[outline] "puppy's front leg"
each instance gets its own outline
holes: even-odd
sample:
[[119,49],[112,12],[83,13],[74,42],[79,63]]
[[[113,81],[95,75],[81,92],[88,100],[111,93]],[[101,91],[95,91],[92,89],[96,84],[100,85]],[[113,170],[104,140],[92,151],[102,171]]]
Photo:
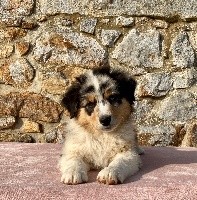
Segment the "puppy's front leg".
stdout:
[[89,170],[89,166],[84,162],[82,158],[78,157],[74,158],[68,158],[67,156],[63,155],[62,156],[59,162],[59,164],[60,170],[62,174],[61,181],[66,184],[78,184],[89,181],[88,180],[87,171]]
[[111,185],[121,183],[128,177],[132,175],[138,171],[140,167],[141,163],[141,162],[140,158],[138,154],[134,152],[129,151],[127,152],[117,154],[109,165],[109,166],[100,171],[97,177],[98,182]]

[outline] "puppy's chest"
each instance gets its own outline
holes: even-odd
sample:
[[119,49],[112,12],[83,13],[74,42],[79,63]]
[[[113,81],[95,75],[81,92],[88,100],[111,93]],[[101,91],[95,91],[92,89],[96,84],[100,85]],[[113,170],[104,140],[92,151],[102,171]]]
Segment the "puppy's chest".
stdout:
[[105,167],[108,166],[108,165],[115,156],[116,154],[127,151],[130,149],[131,149],[131,144],[127,141],[122,140],[124,139],[119,138],[111,137],[107,135],[105,136],[101,136],[97,138],[87,138],[86,141],[86,155],[84,155],[88,162],[97,168],[101,167]]

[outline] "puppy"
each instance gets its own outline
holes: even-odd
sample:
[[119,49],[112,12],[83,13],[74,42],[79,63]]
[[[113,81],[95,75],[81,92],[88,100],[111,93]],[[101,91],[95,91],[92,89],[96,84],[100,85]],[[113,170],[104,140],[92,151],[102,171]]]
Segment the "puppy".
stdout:
[[135,129],[132,123],[132,106],[135,99],[134,94],[136,86],[135,80],[128,78],[125,74],[115,71],[110,71],[109,68],[99,68],[101,69],[91,70],[84,74],[76,78],[76,80],[68,90],[65,95],[62,102],[70,114],[70,119],[67,125],[66,129],[65,141],[61,158],[60,157],[59,165],[62,176],[61,181],[66,184],[78,184],[89,181],[88,180],[87,172],[91,169],[101,169],[97,177],[98,182],[106,184],[114,184],[123,183],[124,180],[138,171],[141,164],[140,157],[138,154],[140,150],[137,145]]

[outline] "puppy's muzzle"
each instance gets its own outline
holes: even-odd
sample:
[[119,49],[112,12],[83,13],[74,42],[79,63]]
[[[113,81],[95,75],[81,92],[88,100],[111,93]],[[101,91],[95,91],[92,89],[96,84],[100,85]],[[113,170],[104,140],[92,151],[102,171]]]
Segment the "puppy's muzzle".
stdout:
[[111,121],[111,116],[109,115],[104,115],[100,117],[99,120],[102,125],[106,127],[110,125]]

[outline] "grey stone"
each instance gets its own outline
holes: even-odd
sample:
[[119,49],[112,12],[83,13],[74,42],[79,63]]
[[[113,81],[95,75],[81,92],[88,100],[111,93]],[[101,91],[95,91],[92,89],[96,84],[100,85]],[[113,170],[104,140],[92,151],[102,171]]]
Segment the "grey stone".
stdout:
[[181,32],[172,42],[171,46],[171,50],[173,58],[173,65],[174,65],[179,68],[186,68],[195,66],[195,52],[189,40],[189,36],[188,36],[187,32]]
[[168,146],[172,144],[173,142],[174,137],[176,133],[176,129],[170,124],[157,124],[159,125],[140,126],[139,131],[139,135],[143,135],[147,134],[151,136],[150,137],[147,142],[149,145],[156,146]]
[[99,44],[95,39],[88,37],[73,31],[66,27],[58,26],[48,30],[49,31],[44,30],[39,37],[36,42],[33,54],[35,59],[40,62],[44,65],[45,64],[56,67],[59,66],[76,66],[86,68],[91,68],[99,66],[105,61],[106,55],[105,51]]
[[197,106],[196,101],[194,95],[187,91],[174,91],[170,96],[162,101],[159,108],[156,112],[156,114],[160,119],[169,121],[173,121],[184,122],[193,118],[196,118],[197,116]]
[[135,29],[133,29],[126,35],[121,43],[117,45],[115,49],[112,53],[112,58],[116,58],[119,63],[124,64],[130,67],[145,68],[159,68],[163,67],[162,48],[162,43],[161,36],[159,32],[154,30],[149,30],[146,32],[139,32]]
[[90,18],[92,19],[86,19],[81,22],[80,27],[80,31],[92,34],[94,34],[95,28],[97,23],[97,19]]
[[112,30],[106,30],[102,29],[101,34],[101,38],[102,44],[106,46],[113,47],[115,42],[116,42],[119,37],[121,34],[121,32],[120,31]]
[[137,94],[139,97],[150,96],[158,97],[166,95],[172,87],[172,82],[171,75],[168,73],[149,73],[143,76],[142,76],[137,89]]
[[35,73],[33,68],[27,60],[28,59],[22,58],[17,60],[9,66],[10,75],[13,81],[14,80],[17,84],[21,84],[31,82],[33,80]]
[[[0,7],[0,20],[3,19],[7,20],[6,19],[6,18],[9,19],[9,25],[11,21],[12,22],[11,25],[16,25],[18,26],[20,22],[21,16],[27,16],[31,14],[33,10],[34,6],[35,0],[18,1],[14,0],[1,0]],[[13,21],[13,16],[15,16],[15,18]]]
[[0,130],[7,128],[11,128],[15,123],[16,122],[15,117],[11,116],[7,116],[9,117],[0,117]]
[[63,143],[65,139],[65,133],[66,127],[64,126],[66,126],[63,122],[63,124],[60,123],[57,127],[51,130],[47,133],[45,134],[45,138],[46,142],[51,143]]
[[135,102],[134,107],[135,111],[134,113],[134,117],[137,122],[137,123],[141,122],[145,123],[147,118],[149,118],[151,114],[151,112],[154,106],[155,102],[151,100],[145,99],[141,99],[143,100],[139,100]]
[[174,78],[173,83],[173,87],[176,88],[187,88],[191,86],[195,83],[197,82],[197,72],[196,70],[192,68],[193,69],[186,69],[185,71],[181,72],[175,72],[173,75]]
[[52,130],[49,132],[45,134],[45,139],[47,143],[51,143],[55,142],[55,141],[57,138],[57,130],[55,129],[53,130]]
[[125,27],[129,26],[133,26],[134,24],[134,18],[132,17],[126,17],[120,16],[116,18],[116,25]]
[[80,1],[76,0],[69,1],[61,0],[55,0],[51,1],[45,0],[38,0],[38,4],[40,7],[42,13],[52,15],[59,13],[73,14],[76,13],[90,15],[99,17],[116,15],[145,16],[145,15],[155,17],[165,18],[173,21],[179,18],[184,19],[194,19],[197,15],[197,4],[196,0],[169,0],[165,1],[155,0],[147,1],[149,0],[139,0],[135,1],[131,0],[117,1],[103,0],[97,1],[99,0],[84,0]]

